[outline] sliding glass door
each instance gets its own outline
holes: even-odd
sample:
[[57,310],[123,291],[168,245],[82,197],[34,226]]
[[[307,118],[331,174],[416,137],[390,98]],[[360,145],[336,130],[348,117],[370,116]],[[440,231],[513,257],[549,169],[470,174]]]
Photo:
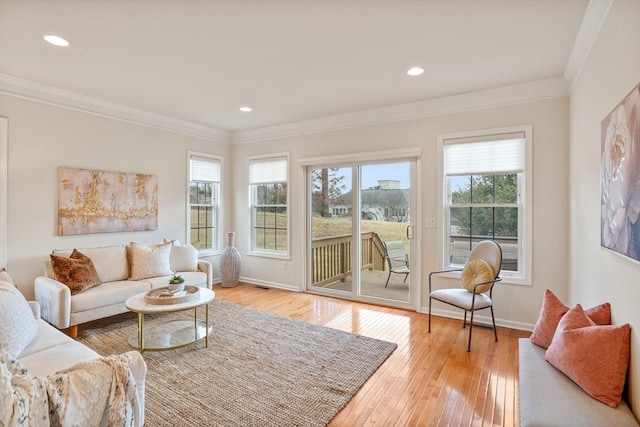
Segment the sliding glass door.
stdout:
[[411,256],[413,248],[411,219],[414,210],[412,185],[415,160],[403,160],[388,162],[341,164],[330,164],[308,167],[309,193],[309,226],[311,239],[308,245],[309,275],[307,288],[314,292],[401,307],[412,307],[414,275],[411,269]]

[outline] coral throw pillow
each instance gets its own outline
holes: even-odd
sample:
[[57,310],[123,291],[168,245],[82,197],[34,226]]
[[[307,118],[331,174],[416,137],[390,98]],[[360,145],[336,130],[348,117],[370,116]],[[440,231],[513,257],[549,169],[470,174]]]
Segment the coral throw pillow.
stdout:
[[[556,297],[548,288],[545,292],[542,306],[539,317],[529,340],[540,347],[546,348],[550,345],[559,322],[564,315],[571,309]],[[611,312],[609,303],[605,303],[586,310],[585,314],[598,325],[611,325]]]
[[71,294],[74,295],[101,284],[100,278],[91,259],[82,253],[74,249],[69,257],[54,255],[50,255],[52,267],[56,280],[66,285],[70,288]]
[[570,378],[591,396],[611,407],[617,407],[621,400],[630,356],[630,325],[594,325],[593,321],[587,316],[580,305],[576,305],[565,314],[559,323],[551,344],[546,352],[546,360]]
[[[473,293],[476,284],[483,283],[495,279],[495,274],[490,264],[481,259],[476,259],[468,262],[463,269],[461,273],[461,280],[463,285],[468,291]],[[489,284],[479,286],[475,288],[475,293],[483,293],[488,291],[494,283],[487,283]]]

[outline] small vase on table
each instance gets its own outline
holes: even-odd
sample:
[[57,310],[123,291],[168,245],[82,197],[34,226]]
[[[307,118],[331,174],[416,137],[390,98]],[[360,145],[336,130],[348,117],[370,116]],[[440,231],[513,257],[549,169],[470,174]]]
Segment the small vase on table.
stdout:
[[235,232],[227,232],[227,246],[221,254],[219,261],[219,266],[221,274],[221,283],[222,287],[233,287],[238,284],[241,262],[240,254],[234,245],[235,237]]

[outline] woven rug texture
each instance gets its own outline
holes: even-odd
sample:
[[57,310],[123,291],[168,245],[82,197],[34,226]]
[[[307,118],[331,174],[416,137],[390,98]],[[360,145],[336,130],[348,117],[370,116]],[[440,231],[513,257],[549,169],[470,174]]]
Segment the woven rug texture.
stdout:
[[[214,300],[210,307],[210,322],[214,325],[207,349],[202,341],[185,348],[162,352],[145,352],[144,356],[148,366],[146,381],[145,426],[241,426],[245,427],[292,426],[314,427],[327,425],[396,348],[396,344],[340,331],[221,301]],[[137,320],[131,319],[101,328],[81,330],[78,340],[103,355],[129,351],[128,337],[137,330]],[[193,315],[193,310],[179,313],[145,316],[145,326],[172,318],[187,318]],[[198,317],[204,320],[204,308],[199,308]]]

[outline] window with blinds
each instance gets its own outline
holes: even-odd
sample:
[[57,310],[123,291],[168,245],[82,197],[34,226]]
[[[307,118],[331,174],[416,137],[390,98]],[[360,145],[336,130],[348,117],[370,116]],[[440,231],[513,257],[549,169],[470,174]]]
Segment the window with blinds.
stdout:
[[288,181],[289,177],[288,164],[288,154],[281,154],[268,157],[249,157],[249,184],[251,197],[252,239],[252,251],[274,254],[280,256],[288,255],[289,236]]
[[528,227],[525,203],[528,199],[525,186],[527,169],[526,153],[528,134],[523,130],[514,132],[485,133],[481,135],[466,135],[462,137],[441,137],[443,158],[444,210],[445,268],[459,268],[465,264],[473,247],[481,240],[489,239],[497,241],[503,249],[502,275],[525,278],[526,261],[524,242]]
[[218,219],[220,192],[221,168],[221,159],[217,157],[190,153],[189,158],[189,191],[188,218],[189,242],[201,252],[214,251],[218,250]]

